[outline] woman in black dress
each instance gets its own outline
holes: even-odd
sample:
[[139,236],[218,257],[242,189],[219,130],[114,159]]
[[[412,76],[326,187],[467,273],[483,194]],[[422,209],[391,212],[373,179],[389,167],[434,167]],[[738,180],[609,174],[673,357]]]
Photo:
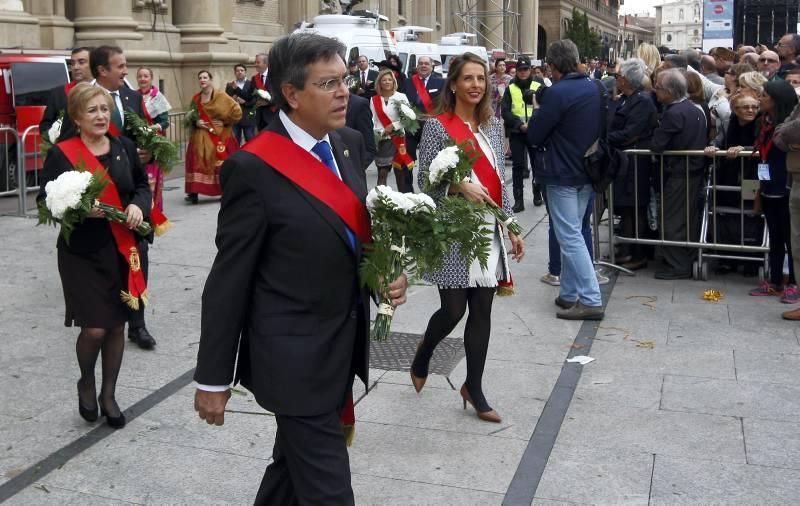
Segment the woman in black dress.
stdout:
[[[64,292],[66,311],[65,326],[80,326],[76,349],[81,375],[77,385],[79,414],[90,423],[98,419],[98,407],[110,426],[121,429],[125,424],[125,418],[115,400],[115,389],[124,349],[124,325],[128,318],[128,309],[119,294],[127,289],[128,265],[118,250],[110,225],[99,209],[94,209],[83,223],[76,225],[68,244],[60,234],[57,242],[58,266]],[[81,142],[107,171],[116,186],[127,217],[126,227],[133,229],[149,216],[152,199],[146,175],[139,161],[135,144],[126,138],[109,136],[108,132],[113,104],[110,95],[102,89],[88,85],[77,85],[71,92],[68,101],[68,120],[77,123]],[[75,169],[64,152],[67,140],[51,148],[45,161],[40,193],[37,200],[41,202],[46,198],[45,185],[65,172]],[[95,363],[102,353],[102,382],[99,396],[96,400]]]

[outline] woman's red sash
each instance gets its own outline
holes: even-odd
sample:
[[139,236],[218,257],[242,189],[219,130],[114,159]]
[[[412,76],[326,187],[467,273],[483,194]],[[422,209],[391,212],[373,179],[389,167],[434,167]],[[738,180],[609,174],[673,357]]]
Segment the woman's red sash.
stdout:
[[448,134],[456,143],[460,144],[466,141],[472,146],[475,159],[473,169],[482,184],[489,190],[489,194],[493,201],[499,206],[503,206],[502,197],[501,182],[497,172],[479,146],[478,142],[471,130],[463,120],[456,115],[451,113],[444,113],[437,116],[437,119],[441,122]]
[[215,152],[216,160],[215,164],[218,168],[227,159],[229,155],[226,148],[225,143],[213,125],[212,120],[205,110],[202,104],[201,94],[199,93],[193,97],[193,100],[196,104],[199,118],[207,124],[207,130],[210,138],[215,147]]
[[[393,131],[390,138],[395,147],[395,156],[393,160],[393,166],[400,168],[404,165],[410,169],[414,167],[414,161],[408,153],[406,145],[405,136],[397,133]],[[379,94],[372,97],[373,108],[375,108],[376,114],[383,127],[386,128],[393,123],[385,112],[382,98]]]
[[308,152],[286,137],[274,132],[267,131],[262,133],[244,145],[242,149],[256,156],[331,209],[356,235],[362,243],[371,243],[371,230],[368,212],[364,204],[343,181],[338,178],[329,168]]
[[[145,279],[141,267],[141,261],[134,233],[123,224],[115,221],[110,221],[111,230],[119,253],[128,262],[129,270],[127,283],[128,291],[121,291],[121,299],[130,307],[135,310],[139,310],[139,300],[145,306],[148,302],[148,293]],[[73,167],[77,170],[82,165],[98,179],[107,183],[104,189],[98,198],[99,202],[116,208],[124,212],[116,185],[100,162],[91,152],[79,137],[74,137],[57,144]]]
[[412,76],[412,82],[423,105],[426,113],[431,114],[433,111],[433,104],[432,99],[429,93],[421,79],[417,73]]

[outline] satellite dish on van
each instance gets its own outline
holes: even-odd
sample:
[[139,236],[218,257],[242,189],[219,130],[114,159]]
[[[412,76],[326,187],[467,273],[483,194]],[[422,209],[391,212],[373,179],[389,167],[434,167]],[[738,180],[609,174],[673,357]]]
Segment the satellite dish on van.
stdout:
[[408,42],[417,41],[419,38],[419,34],[433,32],[433,29],[421,26],[402,26],[400,27],[392,28],[391,31],[395,36],[398,42],[406,41]]

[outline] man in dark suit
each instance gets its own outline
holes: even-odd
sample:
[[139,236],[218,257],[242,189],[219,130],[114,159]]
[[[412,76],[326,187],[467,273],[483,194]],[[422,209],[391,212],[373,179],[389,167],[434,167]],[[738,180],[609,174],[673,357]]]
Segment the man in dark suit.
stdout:
[[[433,74],[433,60],[428,56],[420,56],[417,61],[416,73],[406,80],[403,91],[412,105],[427,115],[432,115],[438,103],[439,97],[446,82],[440,77]],[[417,148],[421,138],[423,122],[421,122],[420,129],[414,134],[407,134],[406,138],[407,148],[410,155],[416,162],[417,158]]]
[[[119,133],[136,143],[136,138],[124,116],[124,112],[131,112],[145,119],[145,107],[142,97],[138,92],[127,87],[125,80],[128,70],[126,58],[121,48],[114,46],[101,46],[92,50],[89,57],[89,63],[92,75],[95,79],[95,85],[104,89],[111,95],[114,107],[111,113],[112,124]],[[157,343],[146,327],[144,305],[138,311],[131,310],[128,325],[128,338],[143,349],[152,349]],[[137,246],[139,248],[141,265],[146,280],[148,279],[149,265],[149,242],[152,242],[152,237],[139,239]],[[62,128],[60,140],[66,139],[78,133],[73,122],[65,122]],[[150,154],[139,149],[140,159],[144,162],[150,158]]]
[[[277,91],[270,87],[268,63],[268,53],[259,53],[255,58],[256,74],[253,75],[251,82],[253,97],[255,99],[256,125],[259,131],[267,127],[272,121],[277,114],[277,108],[274,103],[272,97]],[[268,99],[263,97],[265,92],[271,97]]]
[[[304,174],[342,199],[358,221],[368,219],[362,206],[368,188],[358,155],[362,141],[358,132],[344,128],[348,93],[342,78],[346,75],[344,44],[318,34],[298,32],[275,41],[270,53],[271,80],[280,114],[268,129],[226,160],[221,171],[223,194],[216,240],[218,251],[203,293],[202,326],[197,362],[195,406],[201,418],[211,424],[222,425],[231,382],[242,381],[263,408],[275,414],[277,430],[273,454],[254,503],[259,504],[354,504],[346,445],[339,415],[350,396],[355,375],[367,381],[369,350],[369,296],[359,281],[360,238],[365,236],[364,228],[351,228],[325,197],[312,195],[309,182],[296,182],[283,174]],[[404,303],[407,284],[404,274],[390,285],[389,297],[395,305]],[[288,80],[297,74],[306,76],[302,88]]]
[[[680,69],[670,69],[659,72],[655,90],[658,101],[665,107],[659,126],[654,130],[650,149],[657,154],[668,150],[701,150],[705,148],[707,132],[704,113],[687,96],[687,81]],[[687,241],[687,236],[692,240],[696,240],[699,211],[697,203],[701,185],[705,160],[701,157],[688,157],[676,156],[666,156],[664,160],[664,180],[662,192],[664,200],[664,240]],[[663,247],[662,251],[667,268],[656,272],[654,278],[668,280],[692,278],[692,260],[697,257],[690,249],[679,247]]]
[[[47,134],[54,123],[61,117],[63,130],[64,117],[68,120],[66,111],[67,107],[68,92],[76,85],[82,82],[91,82],[92,76],[89,63],[90,47],[79,47],[72,50],[70,62],[70,70],[72,79],[71,83],[64,85],[60,85],[50,90],[48,97],[45,111],[42,119],[39,125],[39,131],[42,135]],[[49,139],[53,143],[59,139]]]
[[365,171],[373,161],[377,151],[371,111],[369,101],[362,97],[351,94],[348,101],[346,116],[346,126],[360,132],[362,136],[364,150],[362,154],[362,166]]
[[235,80],[228,83],[225,90],[227,94],[233,98],[240,106],[242,110],[242,119],[233,126],[233,134],[237,141],[241,144],[248,141],[256,135],[256,119],[255,108],[256,98],[253,92],[253,81],[246,78],[247,72],[245,64],[238,64],[234,66]]
[[358,78],[360,86],[356,93],[358,95],[368,99],[375,95],[375,91],[374,82],[377,78],[378,72],[374,70],[370,70],[370,66],[369,61],[366,55],[361,55],[358,59],[358,70],[353,75]]

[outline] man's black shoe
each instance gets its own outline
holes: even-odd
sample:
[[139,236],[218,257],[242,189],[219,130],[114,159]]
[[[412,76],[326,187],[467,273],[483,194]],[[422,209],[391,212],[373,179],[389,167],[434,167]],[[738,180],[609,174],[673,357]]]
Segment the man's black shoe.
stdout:
[[516,200],[512,208],[513,213],[518,213],[523,211],[525,210],[524,203],[521,199],[520,200]]
[[147,350],[153,349],[156,344],[155,340],[145,327],[135,328],[129,328],[128,333],[128,339],[134,342],[141,348]]
[[688,271],[679,271],[671,269],[656,272],[654,276],[655,279],[664,280],[673,280],[692,279],[692,273]]
[[523,179],[528,179],[530,176],[530,169],[525,168],[523,172]]
[[542,205],[543,203],[543,198],[541,192],[538,190],[534,190],[534,196],[533,198],[534,206],[538,207]]

